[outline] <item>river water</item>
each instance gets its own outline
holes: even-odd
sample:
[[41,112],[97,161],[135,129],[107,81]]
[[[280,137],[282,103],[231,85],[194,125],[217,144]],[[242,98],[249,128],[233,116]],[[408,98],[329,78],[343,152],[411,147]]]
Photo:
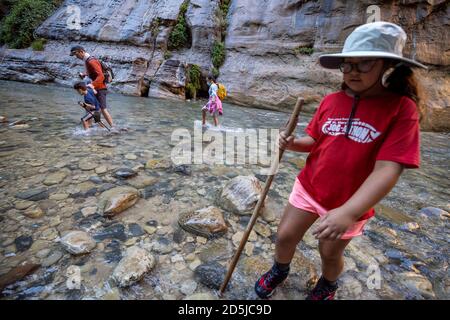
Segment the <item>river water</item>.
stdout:
[[[26,261],[41,265],[35,272],[3,288],[3,299],[217,299],[216,292],[193,275],[197,265],[214,261],[225,267],[236,248],[236,240],[248,221],[248,217],[223,212],[229,228],[223,237],[209,240],[183,231],[176,222],[181,213],[218,204],[218,196],[225,183],[238,175],[259,175],[261,166],[257,164],[195,164],[183,167],[182,173],[162,164],[168,163],[175,143],[170,139],[174,130],[185,128],[192,134],[199,125],[201,102],[177,102],[109,94],[108,100],[116,125],[114,133],[98,127],[84,133],[79,120],[83,113],[77,105],[80,96],[72,89],[1,81],[0,86],[0,116],[7,117],[9,123],[21,120],[17,125],[0,124],[0,276]],[[353,240],[345,253],[345,270],[341,278],[337,299],[450,299],[449,260],[449,133],[424,133],[422,137],[422,166],[420,170],[407,170],[389,196],[378,205],[377,215],[367,226],[364,235]],[[274,220],[260,220],[258,231],[250,239],[250,245],[240,260],[224,299],[254,299],[253,281],[272,264],[276,228],[296,175],[306,159],[305,155],[286,153],[269,195]],[[299,244],[290,276],[272,299],[304,299],[308,289],[320,273],[320,259],[316,241],[308,231],[303,242]],[[280,128],[290,115],[277,112],[238,107],[226,104],[218,133],[239,132],[247,128]],[[117,287],[110,275],[129,246],[140,246],[151,251],[157,262],[155,267],[139,282],[125,289]],[[97,208],[102,193],[114,187],[130,185],[139,190],[140,198],[134,206],[110,219],[104,218]],[[61,246],[59,238],[70,230],[84,230],[94,237],[97,245],[92,252],[78,256],[72,255]],[[131,179],[117,178],[113,173],[119,168],[128,168],[139,173]],[[67,282],[74,268],[79,271],[80,286],[73,288]],[[302,132],[310,117],[302,114],[297,132]],[[161,166],[144,167],[148,161]],[[31,194],[36,196],[24,201]]]

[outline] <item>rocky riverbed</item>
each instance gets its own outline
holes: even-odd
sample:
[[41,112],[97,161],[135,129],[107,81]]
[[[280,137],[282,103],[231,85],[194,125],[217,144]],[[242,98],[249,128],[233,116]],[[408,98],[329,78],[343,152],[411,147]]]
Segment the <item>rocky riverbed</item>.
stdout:
[[[78,123],[83,111],[75,104],[80,97],[71,89],[9,82],[0,82],[0,161],[0,286],[3,299],[218,299],[216,291],[249,219],[248,213],[265,181],[258,165],[224,165],[202,164],[176,166],[169,157],[175,144],[171,141],[172,132],[179,127],[194,132],[194,124],[200,115],[201,102],[179,102],[110,95],[109,102],[118,128],[111,134],[99,127],[84,133]],[[368,224],[365,234],[352,242],[345,254],[346,267],[337,297],[341,299],[448,299],[450,284],[448,273],[449,251],[449,135],[444,133],[422,133],[422,169],[406,172],[393,191],[378,207],[377,216]],[[287,152],[269,195],[263,214],[251,234],[224,299],[256,299],[253,287],[255,278],[271,266],[277,225],[297,173],[304,165],[306,156]],[[320,260],[315,239],[308,233],[298,248],[290,277],[272,299],[302,299],[320,274]],[[225,104],[221,132],[240,131],[235,128],[279,128],[285,123],[288,114],[237,107]],[[301,132],[310,118],[302,117],[297,132]]]

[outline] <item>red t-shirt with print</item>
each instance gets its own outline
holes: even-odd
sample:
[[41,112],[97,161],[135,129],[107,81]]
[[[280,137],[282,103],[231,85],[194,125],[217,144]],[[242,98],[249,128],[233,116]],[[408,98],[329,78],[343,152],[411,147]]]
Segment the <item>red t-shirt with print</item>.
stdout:
[[[353,104],[353,97],[348,96],[343,90],[329,95],[324,98],[310,123],[306,129],[306,133],[316,140],[303,169],[297,177],[305,189],[315,200],[325,208],[329,210],[342,206],[356,192],[373,170],[376,160],[394,161],[401,164],[407,168],[418,168],[420,163],[419,124],[419,118],[415,102],[407,97],[389,93],[381,97],[369,98],[361,98],[357,106],[348,138],[345,136],[346,126]],[[375,215],[373,207],[358,220],[365,220]]]

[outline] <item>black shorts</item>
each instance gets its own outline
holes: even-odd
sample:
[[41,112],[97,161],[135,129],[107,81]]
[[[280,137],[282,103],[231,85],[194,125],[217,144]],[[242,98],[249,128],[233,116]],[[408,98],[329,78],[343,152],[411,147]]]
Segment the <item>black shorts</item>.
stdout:
[[96,97],[100,104],[100,108],[102,109],[106,109],[107,108],[106,97],[107,93],[107,89],[99,89],[101,90],[97,90],[97,94]]

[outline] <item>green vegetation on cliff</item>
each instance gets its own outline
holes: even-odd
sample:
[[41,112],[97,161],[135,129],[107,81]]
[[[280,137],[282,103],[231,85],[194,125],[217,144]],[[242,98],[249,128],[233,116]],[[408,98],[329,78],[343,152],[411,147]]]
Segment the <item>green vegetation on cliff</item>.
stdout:
[[169,40],[168,45],[169,49],[174,50],[189,46],[190,37],[185,15],[189,4],[189,0],[187,0],[182,3],[179,10],[179,13],[176,24],[171,32],[169,36]]
[[[0,23],[0,44],[6,44],[11,48],[25,48],[31,45],[35,39],[34,32],[41,23],[51,15],[54,11],[62,2],[62,0],[16,0],[13,5],[7,16],[4,17]],[[39,49],[41,48],[38,43],[34,46]]]

